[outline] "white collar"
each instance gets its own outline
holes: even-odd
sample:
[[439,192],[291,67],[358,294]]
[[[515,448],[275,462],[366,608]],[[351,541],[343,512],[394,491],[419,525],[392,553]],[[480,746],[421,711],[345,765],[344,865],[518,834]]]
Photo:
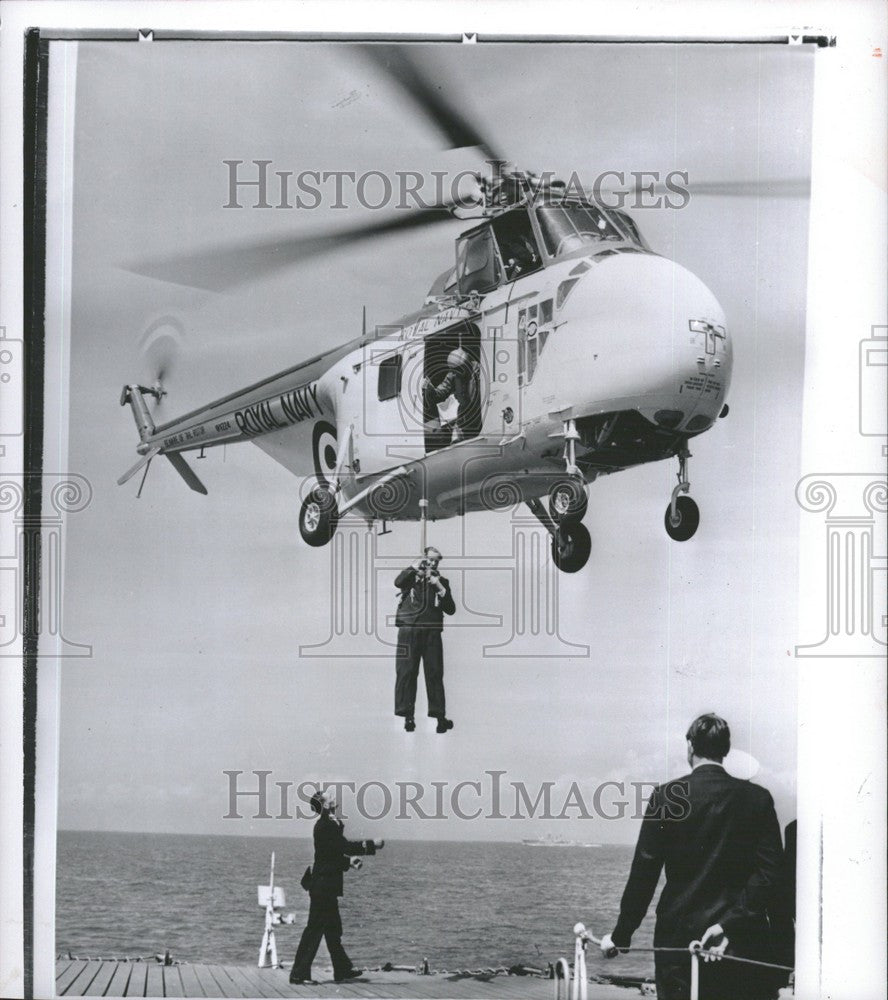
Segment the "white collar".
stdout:
[[723,764],[716,761],[704,759],[695,764],[692,768],[692,772],[703,766],[715,766],[724,769]]

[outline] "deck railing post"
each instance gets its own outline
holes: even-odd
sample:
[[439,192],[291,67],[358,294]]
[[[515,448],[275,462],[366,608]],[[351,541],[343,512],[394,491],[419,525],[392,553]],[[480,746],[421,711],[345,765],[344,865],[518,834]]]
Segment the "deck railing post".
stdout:
[[562,982],[563,984],[563,1000],[568,1000],[571,980],[571,971],[567,960],[563,958],[559,958],[555,964],[554,975],[555,980],[554,991],[555,1000],[562,1000]]
[[690,996],[690,1000],[699,1000],[699,963],[700,961],[698,952],[692,948],[690,955],[691,967]]

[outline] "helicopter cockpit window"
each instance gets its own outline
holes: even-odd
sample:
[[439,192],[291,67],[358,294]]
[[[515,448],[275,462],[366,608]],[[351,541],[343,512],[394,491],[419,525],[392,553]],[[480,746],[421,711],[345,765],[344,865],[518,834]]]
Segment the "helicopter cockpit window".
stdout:
[[492,234],[489,227],[485,227],[461,238],[457,246],[457,277],[460,294],[467,294],[473,291],[486,292],[497,286],[500,280],[500,269],[495,250]]
[[527,212],[523,208],[503,215],[493,221],[492,226],[498,245],[506,279],[512,281],[541,267],[541,257]]
[[633,243],[640,247],[644,248],[646,245],[633,219],[627,213],[617,210],[612,210],[612,213],[618,223],[628,234]]
[[627,242],[627,236],[599,209],[590,205],[576,204],[544,205],[537,210],[537,216],[547,250],[552,256],[564,255],[585,246],[605,242]]

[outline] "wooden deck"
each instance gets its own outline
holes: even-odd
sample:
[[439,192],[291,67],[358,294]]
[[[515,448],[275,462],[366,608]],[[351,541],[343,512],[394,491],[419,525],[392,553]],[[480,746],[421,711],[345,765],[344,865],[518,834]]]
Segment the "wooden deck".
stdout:
[[[288,983],[288,970],[239,966],[226,966],[183,963],[165,966],[157,962],[123,962],[99,959],[61,959],[56,962],[56,996],[256,998],[337,997],[370,1000],[419,998],[429,1000],[554,1000],[554,982],[540,977],[503,975],[489,976],[431,975],[423,976],[408,972],[369,972],[361,979],[342,984],[334,983],[331,972],[317,969],[318,986],[293,986]],[[615,986],[589,983],[589,1000],[626,1000],[639,992]]]

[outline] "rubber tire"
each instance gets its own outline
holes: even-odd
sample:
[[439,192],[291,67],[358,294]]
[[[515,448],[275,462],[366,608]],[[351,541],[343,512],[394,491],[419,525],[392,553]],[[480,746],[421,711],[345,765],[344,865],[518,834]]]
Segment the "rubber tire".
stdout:
[[[584,484],[580,479],[568,478],[557,482],[549,491],[548,510],[551,518],[557,523],[575,523],[581,521],[585,515],[588,508],[588,499]],[[556,500],[557,495],[560,499]]]
[[561,523],[558,530],[559,534],[567,543],[566,551],[562,551],[558,538],[553,537],[551,550],[553,562],[560,571],[567,573],[576,573],[585,566],[591,553],[591,537],[584,525],[580,523]]
[[[335,532],[338,521],[338,511],[335,498],[324,486],[319,485],[314,487],[309,495],[303,502],[299,517],[299,528],[302,539],[310,546],[319,547],[326,545],[332,538]],[[311,527],[308,522],[309,515],[316,523],[316,527]]]
[[690,539],[698,529],[700,516],[698,505],[690,496],[682,495],[677,498],[676,505],[676,513],[680,519],[678,525],[673,524],[671,518],[671,505],[667,507],[664,520],[666,530],[671,539],[678,541],[685,541]]

